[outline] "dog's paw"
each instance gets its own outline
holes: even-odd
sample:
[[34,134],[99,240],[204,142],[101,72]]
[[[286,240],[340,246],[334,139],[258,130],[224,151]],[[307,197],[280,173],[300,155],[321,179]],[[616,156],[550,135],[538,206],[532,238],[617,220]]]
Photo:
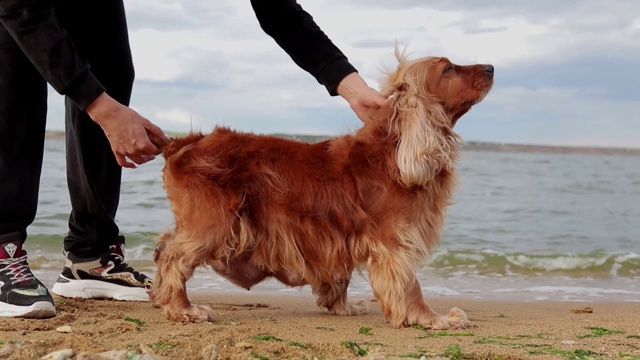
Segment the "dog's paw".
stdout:
[[214,315],[213,309],[207,306],[191,306],[183,310],[183,322],[192,322],[197,323],[202,322],[213,321]]
[[213,321],[214,317],[214,312],[210,307],[206,306],[189,306],[182,308],[174,309],[168,308],[170,307],[165,308],[165,313],[168,319],[173,321],[180,322],[186,322],[198,323],[202,322]]
[[358,301],[345,304],[341,302],[335,303],[332,308],[328,308],[329,312],[333,314],[344,316],[357,316],[367,314],[369,310],[368,306],[365,300],[358,300]]
[[454,306],[445,317],[444,315],[431,316],[420,319],[419,324],[420,325],[426,328],[437,330],[458,329],[463,329],[469,327],[469,322],[466,313],[462,310]]
[[467,316],[465,312],[459,308],[455,307],[451,308],[446,318],[449,324],[449,329],[463,329],[469,327],[469,321]]
[[448,315],[438,315],[432,312],[419,314],[421,315],[415,317],[413,321],[408,319],[398,327],[404,326],[419,325],[425,328],[436,330],[459,329],[463,329],[469,327],[469,322],[466,313],[462,310],[456,307],[449,310]]

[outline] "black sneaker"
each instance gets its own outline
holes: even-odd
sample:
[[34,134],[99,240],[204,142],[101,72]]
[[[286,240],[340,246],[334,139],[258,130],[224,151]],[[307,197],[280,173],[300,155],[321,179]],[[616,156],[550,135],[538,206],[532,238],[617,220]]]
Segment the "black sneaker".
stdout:
[[148,291],[152,285],[152,279],[137,271],[124,262],[124,237],[119,237],[118,244],[110,246],[110,252],[98,259],[81,259],[71,253],[67,253],[67,259],[64,269],[51,290],[55,294],[63,297],[74,298],[97,298],[127,301],[149,301]]
[[20,240],[2,240],[0,237],[0,317],[48,318],[55,316],[56,312],[52,298],[45,286],[38,280],[34,276],[28,266],[27,259],[27,253],[23,249]]

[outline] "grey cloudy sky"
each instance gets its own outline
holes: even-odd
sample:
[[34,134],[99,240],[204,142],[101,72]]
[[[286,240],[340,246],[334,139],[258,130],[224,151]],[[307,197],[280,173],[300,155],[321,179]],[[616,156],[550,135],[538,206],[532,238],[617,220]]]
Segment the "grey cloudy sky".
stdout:
[[[376,87],[381,68],[393,66],[393,48],[396,41],[416,57],[431,55],[446,56],[457,64],[492,63],[496,68],[495,86],[488,97],[457,124],[456,130],[466,140],[517,143],[640,147],[640,72],[636,67],[640,66],[640,0],[540,0],[536,1],[416,0],[299,0],[301,4],[356,67],[371,86]],[[263,133],[285,132],[336,135],[356,129],[360,124],[343,99],[330,96],[311,76],[296,66],[271,38],[262,32],[247,0],[127,0],[126,4],[136,73],[132,107],[167,131],[200,130],[207,133],[218,123],[242,130]],[[49,129],[62,129],[62,98],[51,90]]]

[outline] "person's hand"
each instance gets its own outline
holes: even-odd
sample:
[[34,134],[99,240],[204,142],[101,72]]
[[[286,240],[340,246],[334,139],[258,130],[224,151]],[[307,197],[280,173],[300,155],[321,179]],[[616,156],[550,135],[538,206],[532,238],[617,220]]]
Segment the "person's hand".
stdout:
[[349,103],[351,108],[362,122],[366,123],[377,120],[384,120],[388,119],[392,112],[392,99],[383,97],[379,92],[368,86],[362,77],[358,73],[354,72],[345,77],[338,85],[337,92]]
[[112,150],[119,165],[129,168],[135,168],[136,164],[140,165],[154,159],[160,151],[150,140],[149,135],[166,140],[166,136],[161,129],[129,107],[122,105],[105,93],[103,93],[85,108],[90,117],[102,128],[110,143]]

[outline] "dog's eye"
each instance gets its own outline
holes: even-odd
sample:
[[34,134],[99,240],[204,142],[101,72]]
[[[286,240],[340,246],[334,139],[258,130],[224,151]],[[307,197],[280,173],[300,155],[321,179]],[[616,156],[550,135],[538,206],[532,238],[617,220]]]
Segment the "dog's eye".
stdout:
[[444,74],[445,74],[453,70],[453,66],[452,65],[448,65],[444,68],[443,73]]

